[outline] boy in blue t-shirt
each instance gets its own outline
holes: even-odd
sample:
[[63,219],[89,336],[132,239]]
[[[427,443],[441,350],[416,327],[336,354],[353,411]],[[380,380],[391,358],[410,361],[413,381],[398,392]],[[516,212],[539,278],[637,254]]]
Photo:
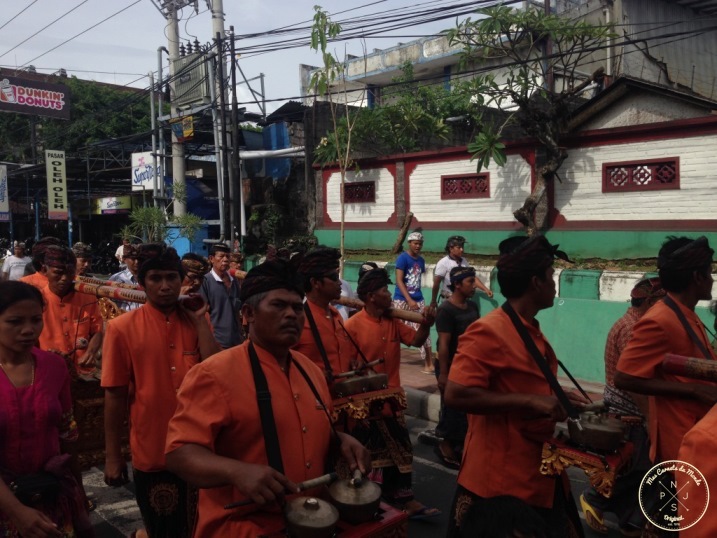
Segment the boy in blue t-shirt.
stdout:
[[[423,245],[423,235],[419,232],[413,232],[407,236],[408,250],[401,253],[396,261],[396,285],[393,300],[393,308],[421,312],[425,307],[425,303],[421,288],[421,282],[422,276],[425,271],[425,260],[419,255]],[[420,349],[421,355],[425,365],[422,373],[433,375],[434,371],[430,336]],[[405,321],[403,322],[417,330],[420,324]]]

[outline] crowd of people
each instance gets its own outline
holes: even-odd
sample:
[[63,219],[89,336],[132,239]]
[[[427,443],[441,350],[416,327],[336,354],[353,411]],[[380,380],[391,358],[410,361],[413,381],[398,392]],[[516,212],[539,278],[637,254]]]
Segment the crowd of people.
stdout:
[[[606,534],[605,512],[616,513],[622,534],[639,536],[650,524],[638,504],[639,483],[652,464],[682,458],[703,469],[708,482],[717,475],[703,458],[716,443],[711,431],[717,415],[709,411],[717,400],[717,383],[667,374],[660,368],[666,353],[717,360],[706,329],[695,312],[698,301],[711,299],[713,251],[705,238],[668,238],[658,254],[658,277],[642,279],[632,289],[629,309],[608,334],[605,352],[605,404],[613,414],[630,418],[627,437],[635,448],[609,500],[592,487],[583,492],[576,507],[566,475],[548,476],[540,472],[543,443],[552,439],[557,424],[589,402],[578,391],[555,389],[558,359],[535,316],[553,306],[556,293],[554,259],[570,259],[543,236],[512,237],[500,243],[495,275],[505,304],[481,318],[475,292],[494,297],[464,257],[465,238],[450,236],[436,269],[428,305],[422,293],[423,234],[412,231],[393,275],[371,261],[360,266],[356,295],[340,276],[341,254],[328,246],[296,254],[274,249],[248,273],[241,270],[241,255],[222,244],[212,245],[207,258],[190,252],[181,257],[168,245],[122,243],[116,254],[123,267],[107,282],[144,291],[145,302],[121,301],[121,315],[103,321],[96,298],[74,290],[76,278],[91,272],[91,249],[80,242],[69,248],[50,236],[34,243],[30,258],[21,243],[4,262],[0,295],[0,536],[94,536],[87,513],[92,507],[85,494],[74,448],[78,435],[70,393],[71,379],[99,377],[104,392],[105,484],[116,488],[131,480],[121,441],[127,420],[134,490],[144,526],[133,534],[138,537],[260,536],[275,523],[287,496],[296,495],[298,484],[334,470],[357,471],[381,486],[382,499],[415,520],[433,519],[441,512],[416,498],[413,489],[413,452],[401,401],[401,345],[421,349],[424,372],[435,376],[442,400],[436,454],[443,465],[460,470],[446,536],[583,536],[579,510],[590,528]],[[333,413],[342,400],[336,389],[349,371],[354,378],[385,374],[384,399],[361,417]],[[689,536],[717,536],[717,522],[709,513]],[[413,322],[401,321],[391,314],[400,310],[414,311]],[[342,295],[360,299],[338,311],[336,303]],[[438,354],[434,359],[429,331],[436,324]]]

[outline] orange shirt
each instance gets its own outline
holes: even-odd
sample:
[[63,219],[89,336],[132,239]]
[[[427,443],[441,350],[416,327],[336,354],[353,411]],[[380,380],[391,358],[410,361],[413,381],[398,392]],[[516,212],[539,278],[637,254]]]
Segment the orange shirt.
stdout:
[[71,355],[78,372],[82,374],[88,374],[94,372],[94,367],[78,367],[78,361],[85,354],[90,338],[95,335],[102,332],[103,321],[99,309],[96,298],[90,295],[72,292],[61,298],[45,286],[41,291],[46,304],[43,314],[44,327],[39,338],[39,347],[44,350],[53,351],[66,355]]
[[[679,538],[701,538],[717,536],[717,496],[714,492],[715,485],[717,485],[717,459],[713,457],[717,449],[717,407],[713,407],[697,424],[684,435],[677,459],[690,464],[697,468],[703,475],[710,490],[710,496],[707,510],[702,518],[693,526],[688,529],[679,530]],[[681,492],[678,507],[679,513],[683,514],[683,508],[687,508],[693,513],[699,514],[705,506],[701,505],[691,506],[690,501],[694,503],[703,502],[703,498],[694,494],[690,497],[688,491],[695,486],[689,484]],[[675,473],[677,480],[677,489],[680,490],[688,480],[684,473]]]
[[[334,374],[348,371],[356,354],[354,346],[348,339],[342,324],[342,317],[333,306],[329,306],[330,314],[328,318],[326,311],[308,299],[306,302],[311,310],[331,367]],[[325,365],[322,356],[316,343],[307,317],[299,342],[292,348],[308,357],[324,371]]]
[[47,277],[43,273],[37,272],[20,278],[20,281],[30,284],[40,289],[46,287],[48,283]]
[[134,386],[129,402],[130,422],[130,443],[133,466],[142,471],[149,472],[165,469],[165,444],[168,424],[176,409],[176,394],[187,372],[199,362],[200,354],[197,332],[190,320],[177,310],[168,317],[149,304],[124,314],[108,322],[103,344],[103,363],[101,385],[107,387]]
[[[206,448],[219,455],[248,463],[268,465],[248,351],[248,341],[210,357],[188,373],[179,393],[177,410],[169,425],[166,449],[168,453],[186,444],[195,444]],[[319,406],[310,388],[301,374],[292,364],[287,375],[281,370],[275,358],[265,350],[254,345],[268,384],[285,473],[288,478],[296,483],[321,476],[328,450],[330,431],[329,419]],[[194,538],[225,536],[253,538],[261,534],[262,525],[281,516],[275,513],[224,510],[223,505],[245,499],[232,485],[209,489],[200,489],[199,496],[198,520]],[[292,356],[305,370],[326,405],[330,407],[331,399],[322,371],[303,355],[292,351]]]
[[346,329],[369,361],[383,358],[385,362],[373,368],[378,372],[388,374],[389,387],[398,389],[401,385],[400,374],[401,343],[409,345],[413,340],[417,331],[399,320],[387,317],[376,318],[367,314],[365,310],[362,310],[346,321],[345,325]]
[[[555,421],[525,417],[525,413],[514,412],[484,415],[468,414],[468,429],[458,483],[475,494],[485,498],[502,495],[512,495],[535,507],[552,508],[556,479],[540,474],[542,444],[553,436]],[[550,386],[521,339],[507,314],[500,307],[472,324],[459,338],[457,351],[449,373],[449,381],[468,387],[477,387],[494,392],[552,395]],[[522,320],[540,351],[547,359],[553,373],[557,372],[557,361],[554,351],[538,328]]]
[[[652,307],[647,312],[634,327],[632,337],[618,360],[617,370],[636,377],[647,379],[661,379],[671,381],[710,384],[714,383],[686,378],[663,373],[661,367],[662,362],[666,353],[703,358],[698,348],[692,341],[673,311],[661,301]],[[650,456],[653,462],[671,460],[675,459],[683,436],[691,428],[708,412],[711,406],[690,399],[661,396],[649,396],[650,411],[649,428],[651,447]],[[712,350],[702,324],[695,312],[675,301],[696,333],[701,339],[707,349]],[[711,350],[713,360],[717,358]]]

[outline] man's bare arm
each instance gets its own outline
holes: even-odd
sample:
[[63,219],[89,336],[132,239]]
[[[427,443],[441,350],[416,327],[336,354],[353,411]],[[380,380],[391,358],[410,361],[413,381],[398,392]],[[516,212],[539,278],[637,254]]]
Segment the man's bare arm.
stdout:
[[448,380],[444,395],[446,405],[458,410],[473,414],[487,415],[521,411],[536,417],[543,417],[558,421],[567,419],[567,413],[560,404],[556,397],[548,395],[497,392],[477,387],[468,387]]
[[664,396],[691,399],[695,400],[711,405],[717,403],[717,387],[705,384],[685,382],[672,381],[654,378],[648,379],[630,375],[620,371],[616,371],[614,379],[614,383],[617,388],[635,393],[656,396]]

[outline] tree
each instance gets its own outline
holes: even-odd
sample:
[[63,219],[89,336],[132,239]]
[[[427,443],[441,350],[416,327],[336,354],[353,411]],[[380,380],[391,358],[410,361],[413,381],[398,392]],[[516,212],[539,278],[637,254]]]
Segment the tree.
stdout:
[[[450,44],[462,44],[462,66],[489,66],[492,72],[478,72],[470,83],[475,107],[473,115],[480,131],[467,149],[477,161],[478,172],[492,161],[500,167],[506,163],[504,136],[509,127],[517,127],[537,141],[543,147],[543,154],[535,165],[536,184],[522,206],[513,212],[515,217],[532,234],[548,225],[547,211],[538,212],[539,204],[544,203],[547,186],[558,177],[558,171],[568,155],[562,144],[569,131],[569,119],[580,94],[589,84],[603,76],[602,68],[587,77],[580,77],[579,72],[606,40],[614,36],[611,25],[594,26],[584,21],[571,21],[538,9],[514,10],[504,5],[476,11],[482,18],[475,20],[468,18],[446,33]],[[562,87],[557,92],[550,87],[556,79],[562,80]]]
[[[345,214],[344,191],[346,172],[352,165],[353,161],[351,156],[352,136],[357,116],[351,114],[348,104],[348,93],[346,87],[346,80],[345,61],[341,61],[336,54],[328,50],[329,41],[336,38],[340,33],[342,28],[340,24],[332,21],[327,13],[320,6],[316,5],[311,32],[311,39],[310,48],[320,53],[322,58],[323,67],[315,71],[310,81],[310,87],[314,89],[315,95],[328,95],[328,99],[332,121],[333,130],[320,145],[326,146],[330,137],[334,148],[340,173],[340,250],[342,261],[344,256],[345,226]],[[333,100],[333,96],[343,95],[344,101],[343,106]],[[336,82],[339,87],[338,91],[332,89]],[[344,125],[344,129],[339,129],[339,121]],[[340,271],[343,272],[343,260]]]
[[[351,151],[355,154],[362,154],[371,156],[413,152],[432,146],[447,139],[451,129],[445,122],[445,118],[466,114],[470,103],[466,92],[446,90],[443,84],[422,85],[415,80],[413,65],[408,61],[401,66],[401,74],[392,80],[392,84],[383,90],[381,102],[371,108],[363,107],[349,111],[349,117],[353,123]],[[341,117],[337,124],[337,129],[328,137],[324,138],[315,151],[315,163],[323,165],[337,161],[337,148],[334,140],[340,140],[343,145],[347,137],[347,118]]]
[[140,207],[133,209],[129,216],[130,223],[120,230],[121,237],[135,237],[151,243],[169,241],[171,228],[178,228],[179,236],[187,238],[191,242],[203,222],[202,218],[191,213],[186,213],[180,216],[171,215],[168,210],[172,205],[175,198],[186,202],[186,186],[174,184],[172,196],[165,207],[157,206]]

